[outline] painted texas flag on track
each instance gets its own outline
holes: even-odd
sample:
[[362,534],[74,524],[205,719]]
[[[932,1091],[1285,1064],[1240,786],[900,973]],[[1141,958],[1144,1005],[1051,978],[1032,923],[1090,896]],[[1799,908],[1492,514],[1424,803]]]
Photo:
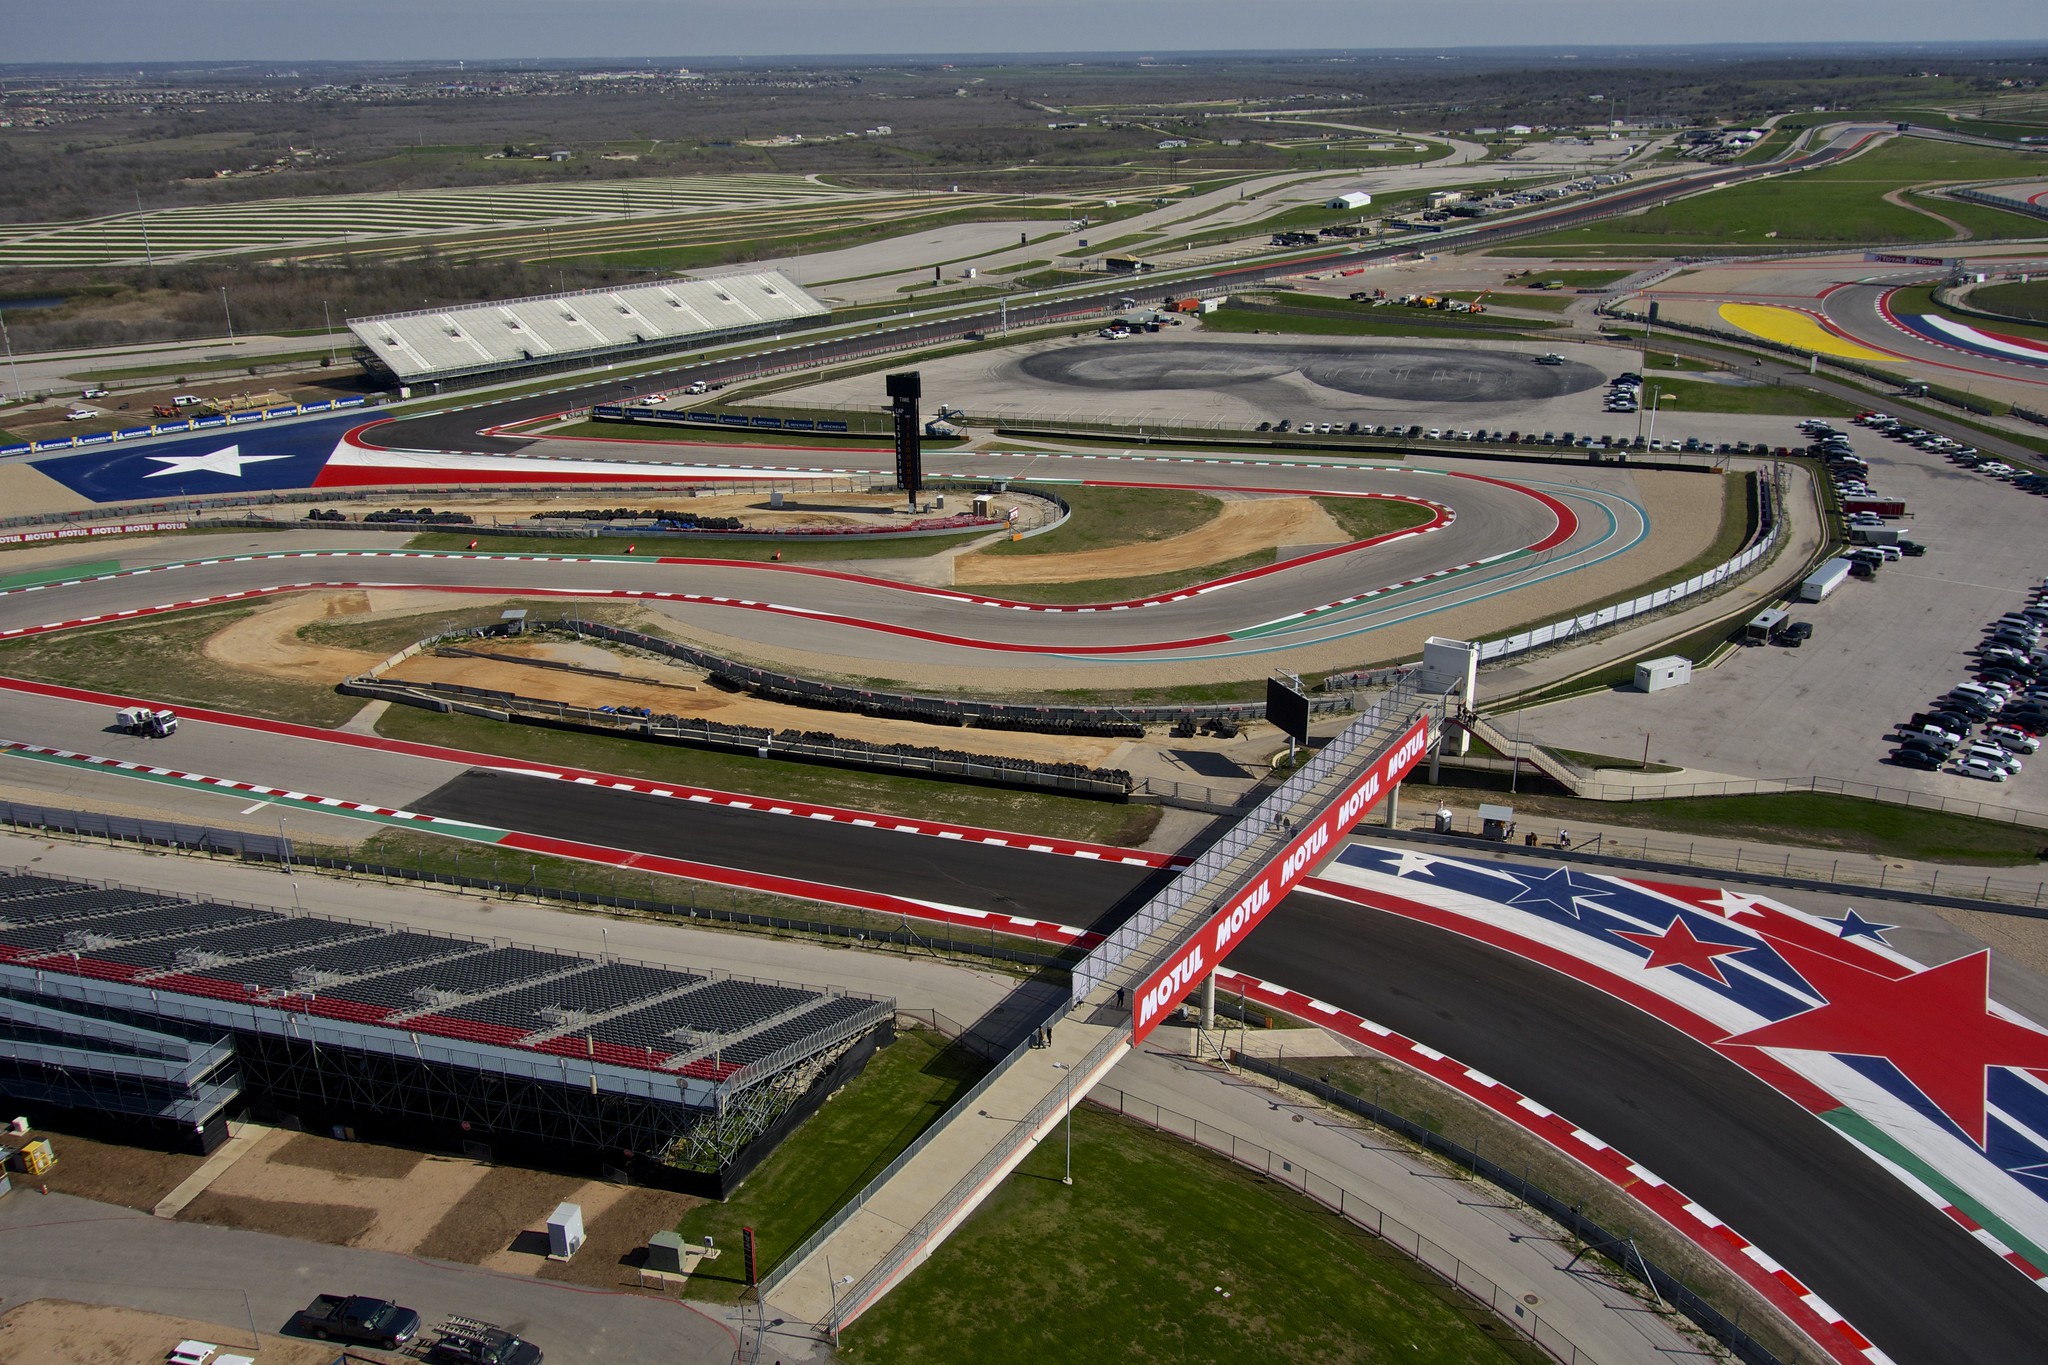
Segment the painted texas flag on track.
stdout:
[[1563,866],[1464,861],[1421,851],[1355,844],[1324,870],[1318,889],[1472,936],[1547,963],[1679,1027],[1808,1108],[2036,1280],[2048,1282],[2048,1032],[1990,999],[1988,951],[1927,968],[1889,945],[1886,924],[1849,910],[1841,919],[1822,918],[1766,898],[1725,890],[1605,876]]
[[368,426],[354,413],[346,417],[222,428],[193,436],[98,447],[90,452],[46,458],[33,466],[85,498],[101,503],[329,488],[470,485],[607,485],[645,483],[652,485],[771,478],[782,480],[837,477],[834,471],[734,465],[689,464],[380,449],[359,439]]
[[2048,367],[2048,344],[2037,340],[1981,328],[1936,315],[1899,313],[1891,315],[1895,322],[1922,338],[1985,357]]

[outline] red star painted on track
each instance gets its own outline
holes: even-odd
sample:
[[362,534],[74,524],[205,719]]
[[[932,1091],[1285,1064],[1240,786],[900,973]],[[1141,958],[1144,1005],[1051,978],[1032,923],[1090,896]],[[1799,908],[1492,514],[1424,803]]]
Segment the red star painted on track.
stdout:
[[1884,1058],[1980,1147],[1985,1143],[1987,1069],[1993,1066],[2048,1071],[2048,1034],[1990,1013],[1988,950],[1903,977],[1889,978],[1823,954],[1781,945],[1780,952],[1827,1001],[1808,1011],[1723,1040],[1724,1044],[1817,1051]]
[[1699,939],[1681,916],[1675,916],[1671,924],[1660,934],[1613,930],[1614,934],[1648,949],[1651,955],[1643,965],[1645,971],[1661,967],[1688,967],[1723,985],[1727,983],[1715,960],[1720,956],[1750,951],[1754,944],[1738,944]]

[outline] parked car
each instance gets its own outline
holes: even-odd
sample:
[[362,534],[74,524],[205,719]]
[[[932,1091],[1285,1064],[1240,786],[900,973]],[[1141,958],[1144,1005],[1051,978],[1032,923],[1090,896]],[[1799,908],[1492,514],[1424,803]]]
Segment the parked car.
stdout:
[[2040,739],[2015,726],[1996,724],[1986,727],[1985,736],[1993,742],[2015,752],[2032,755],[2040,749]]
[[1959,762],[1954,769],[1958,774],[1986,781],[2005,782],[2009,774],[2002,768],[1980,760],[1969,759]]
[[1940,754],[1918,749],[1901,748],[1893,751],[1889,756],[1889,761],[1898,766],[1930,771],[1938,771],[1942,766],[1943,758]]
[[420,1326],[419,1313],[386,1300],[366,1297],[322,1294],[292,1317],[287,1329],[291,1334],[310,1336],[320,1340],[350,1341],[393,1350],[414,1338]]
[[439,1337],[426,1353],[426,1360],[444,1365],[541,1365],[543,1354],[539,1348],[503,1328],[469,1319],[456,1319],[439,1328]]

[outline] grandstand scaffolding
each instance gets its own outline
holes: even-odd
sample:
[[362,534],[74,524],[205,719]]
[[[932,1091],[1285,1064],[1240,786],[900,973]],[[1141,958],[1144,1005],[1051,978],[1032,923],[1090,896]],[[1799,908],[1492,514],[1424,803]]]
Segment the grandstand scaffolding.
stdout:
[[339,919],[18,874],[0,877],[0,1096],[146,1121],[205,1150],[219,1143],[229,1114],[248,1112],[433,1146],[502,1148],[551,1163],[592,1165],[648,1183],[721,1196],[772,1148],[774,1140],[892,1036],[894,1001],[808,987]]

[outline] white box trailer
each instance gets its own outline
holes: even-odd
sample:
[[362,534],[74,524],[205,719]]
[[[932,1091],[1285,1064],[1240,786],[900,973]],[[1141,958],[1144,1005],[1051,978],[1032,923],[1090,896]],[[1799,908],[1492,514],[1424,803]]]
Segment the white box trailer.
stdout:
[[1692,661],[1682,656],[1673,655],[1639,662],[1635,670],[1635,688],[1639,691],[1649,693],[1684,685],[1690,681]]
[[1825,599],[1850,576],[1851,561],[1838,557],[1827,561],[1820,566],[1801,583],[1798,594],[1799,600],[1809,602],[1817,602]]

